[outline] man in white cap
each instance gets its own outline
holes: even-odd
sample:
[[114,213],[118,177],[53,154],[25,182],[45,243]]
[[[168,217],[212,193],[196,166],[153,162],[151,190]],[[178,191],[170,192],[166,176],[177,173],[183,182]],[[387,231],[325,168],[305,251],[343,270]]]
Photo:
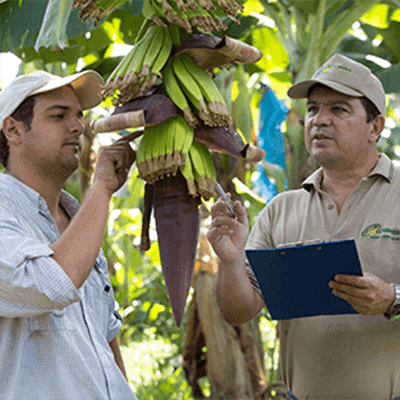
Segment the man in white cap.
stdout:
[[112,194],[123,185],[136,156],[126,139],[100,149],[92,185],[84,202],[80,207],[76,200],[62,189],[67,179],[78,166],[81,152],[81,138],[84,128],[82,121],[83,111],[100,104],[103,79],[93,70],[62,78],[41,71],[15,78],[0,94],[0,158],[7,171],[0,176],[0,398],[10,400],[100,399],[137,399],[128,384],[116,335],[121,327],[121,318],[115,310],[114,296],[108,274],[106,259],[100,249],[107,220],[109,203]]
[[257,315],[264,305],[254,274],[246,264],[245,249],[265,249],[317,241],[333,241],[355,238],[364,276],[351,276],[337,275],[328,285],[336,296],[348,302],[357,313],[353,314],[321,316],[284,320],[279,323],[282,374],[291,399],[336,400],[386,400],[400,398],[400,320],[396,319],[400,308],[400,204],[400,171],[385,154],[378,154],[376,143],[384,126],[386,109],[384,89],[380,81],[367,67],[340,54],[335,54],[308,80],[297,83],[290,88],[288,94],[292,98],[308,98],[305,119],[305,142],[308,152],[322,166],[303,182],[301,188],[283,193],[275,197],[260,214],[248,236],[249,226],[245,209],[237,202],[234,206],[238,218],[233,219],[224,201],[218,201],[212,208],[213,220],[208,233],[208,238],[219,258],[219,269],[217,279],[217,295],[221,311],[225,319],[235,325],[242,324]]

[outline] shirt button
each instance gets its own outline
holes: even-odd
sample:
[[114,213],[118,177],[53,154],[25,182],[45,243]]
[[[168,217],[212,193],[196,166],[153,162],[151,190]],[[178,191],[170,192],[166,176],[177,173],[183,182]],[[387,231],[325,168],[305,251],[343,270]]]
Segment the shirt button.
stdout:
[[328,207],[329,211],[330,210],[334,208],[334,205],[333,204],[329,204]]

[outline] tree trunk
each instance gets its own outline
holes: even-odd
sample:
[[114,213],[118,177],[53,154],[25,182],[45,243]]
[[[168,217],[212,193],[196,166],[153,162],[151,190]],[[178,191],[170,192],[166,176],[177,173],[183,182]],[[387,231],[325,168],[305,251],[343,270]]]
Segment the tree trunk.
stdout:
[[192,388],[194,399],[206,398],[198,383],[199,379],[206,375],[210,383],[211,394],[209,399],[216,400],[261,400],[266,399],[267,389],[260,332],[257,319],[239,327],[235,327],[226,322],[221,316],[216,299],[215,288],[217,265],[217,261],[205,236],[200,233],[199,248],[194,276],[192,284],[195,289],[195,293],[189,307],[189,315],[183,349],[183,367],[187,379]]

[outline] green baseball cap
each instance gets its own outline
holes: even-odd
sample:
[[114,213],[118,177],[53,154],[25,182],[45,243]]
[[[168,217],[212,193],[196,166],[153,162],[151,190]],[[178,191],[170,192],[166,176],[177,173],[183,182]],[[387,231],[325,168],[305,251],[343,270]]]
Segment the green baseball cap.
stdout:
[[290,98],[295,99],[307,98],[309,89],[316,83],[322,84],[338,92],[355,97],[366,97],[374,104],[384,117],[386,113],[386,105],[385,92],[381,82],[372,72],[368,67],[341,54],[337,53],[330,58],[326,63],[321,66],[311,79],[298,82],[289,88],[287,93]]

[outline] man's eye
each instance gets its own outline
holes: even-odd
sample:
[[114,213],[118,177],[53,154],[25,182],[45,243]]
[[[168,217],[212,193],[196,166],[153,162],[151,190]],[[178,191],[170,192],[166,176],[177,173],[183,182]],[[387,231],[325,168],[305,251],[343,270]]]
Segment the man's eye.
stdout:
[[333,107],[333,111],[339,113],[346,112],[348,111],[344,108],[340,107],[335,106],[337,107]]
[[64,117],[64,115],[62,114],[55,114],[57,115],[53,115],[52,118],[57,119],[63,119]]
[[317,111],[317,107],[315,106],[309,106],[307,109],[307,113],[315,113]]

